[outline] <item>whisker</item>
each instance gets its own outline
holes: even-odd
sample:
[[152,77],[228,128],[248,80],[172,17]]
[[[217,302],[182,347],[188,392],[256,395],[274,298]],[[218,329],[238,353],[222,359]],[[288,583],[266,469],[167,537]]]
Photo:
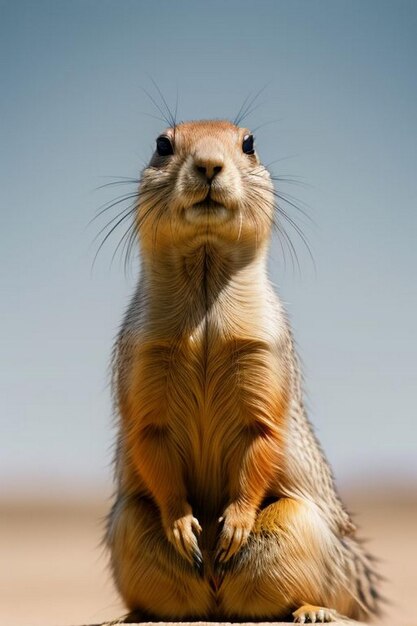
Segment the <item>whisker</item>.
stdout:
[[[162,122],[166,125],[167,121],[165,118],[154,115],[143,111],[139,111],[140,114],[151,118]],[[149,95],[148,93],[147,95]]]
[[136,208],[136,203],[133,203],[126,207],[115,216],[106,223],[94,237],[93,241],[96,241],[101,234],[113,223],[121,217],[121,220],[117,223],[120,223],[125,220],[128,216],[132,214]]
[[179,101],[179,97],[178,84],[176,87],[176,97],[174,113],[174,138],[175,136],[175,128],[177,124],[178,105]]
[[313,224],[315,223],[312,217],[296,203],[298,202],[308,207],[308,205],[297,199],[292,196],[281,191],[274,190],[273,191],[274,196],[279,200],[281,200],[296,210],[304,216],[307,220]]
[[[104,245],[111,235],[123,221],[129,217],[130,217],[133,212],[134,208],[131,208],[131,211],[122,217],[116,222],[105,236],[99,246],[97,252],[96,252],[93,260],[92,267],[94,268],[95,263],[98,256],[100,252]],[[106,227],[100,231],[99,235],[100,234],[109,226],[107,224]],[[98,235],[94,238],[97,239]]]
[[160,97],[168,115],[168,119],[170,122],[169,126],[174,127],[176,126],[176,119],[172,112],[171,111],[163,94],[161,90],[156,82],[151,75],[147,74],[150,79]]
[[262,106],[263,106],[264,102],[260,102],[256,104],[255,104],[250,108],[247,109],[242,117],[239,121],[239,125],[244,119],[248,118],[248,117]]
[[136,224],[134,229],[133,227],[129,236],[126,240],[121,253],[124,258],[124,272],[126,276],[127,271],[131,261],[132,252],[137,239],[138,234]]
[[129,194],[121,197],[109,203],[106,203],[100,207],[99,207],[98,211],[94,217],[89,221],[88,225],[89,225],[107,211],[108,211],[122,203],[127,201],[138,197],[138,191],[134,194]]
[[280,162],[288,160],[299,157],[298,153],[293,155],[287,155],[289,156],[279,158],[272,161],[265,165],[265,169],[269,170],[269,167],[274,164]]
[[169,126],[173,125],[171,124],[172,120],[167,117],[165,113],[151,94],[143,87],[141,87],[142,90],[148,97],[160,113],[163,119],[161,120],[163,121]]
[[[306,203],[291,195],[281,191],[277,191],[276,189],[272,189],[273,195],[279,200],[284,202],[299,212],[307,219],[312,223],[315,224],[315,223],[311,216],[304,210],[298,205],[303,205],[307,208],[311,208]],[[259,174],[254,170],[250,172],[250,175],[259,178],[259,180],[256,185],[260,189],[268,191],[271,191],[268,185],[262,183],[264,180],[260,173]],[[287,182],[283,178],[281,182]]]
[[267,121],[263,123],[252,129],[253,133],[257,132],[260,129],[268,125],[271,125],[279,122],[283,120],[283,118],[278,118],[276,119]]
[[281,251],[284,264],[284,271],[286,271],[287,267],[287,262],[282,240],[280,236],[279,237],[280,233],[279,226],[274,220],[273,226],[273,230],[277,232],[279,234],[276,238],[279,244]]
[[281,174],[277,175],[270,173],[270,176],[272,180],[279,182],[289,182],[312,187],[308,183],[304,182],[303,177],[298,176],[290,174]]
[[[131,236],[133,231],[136,236],[136,231],[134,219],[128,226],[128,227],[119,241],[113,253],[111,261],[111,265],[113,263],[117,253],[121,246],[122,246],[121,253],[122,259],[123,257],[123,253],[126,242]],[[125,268],[125,274],[126,272],[126,266]]]
[[156,248],[157,237],[157,233],[160,222],[163,215],[165,211],[165,206],[161,206],[156,217],[156,221],[155,226],[153,237],[153,248],[154,252]]
[[165,181],[163,181],[159,184],[154,184],[151,190],[138,190],[133,193],[129,193],[119,197],[111,201],[106,203],[100,207],[97,214],[93,217],[91,221],[93,221],[105,212],[109,210],[122,203],[131,199],[138,199],[140,193],[142,197],[148,198],[150,194],[154,194],[158,192],[163,191],[167,188]]
[[242,103],[238,112],[233,121],[233,122],[237,127],[239,124],[241,119],[240,117],[246,104],[248,101],[251,95],[251,93],[249,92]]
[[[314,224],[310,215],[299,206],[300,201],[294,198],[290,195],[270,188],[266,182],[262,175],[262,165],[258,168],[254,168],[248,175],[249,177],[253,176],[258,180],[254,187],[253,204],[265,213],[259,199],[256,195],[256,189],[263,191],[272,192],[275,199],[273,206],[274,210],[295,232],[301,240],[307,251],[314,267],[316,271],[316,266],[310,245],[301,227],[297,223],[283,208],[282,203],[286,204],[290,207],[296,210]],[[298,254],[294,244],[289,234],[282,223],[274,221],[274,229],[278,230],[280,244],[282,252],[284,243],[290,254],[293,270],[297,267],[299,274],[301,274]],[[286,255],[283,252],[284,260]]]
[[130,263],[132,252],[140,230],[148,217],[155,211],[156,208],[160,203],[159,195],[156,201],[149,206],[139,220],[132,220],[132,223],[128,227],[119,241],[113,254],[112,259],[112,264],[119,250],[120,250],[121,258],[124,259],[124,271],[126,275]]
[[244,102],[241,107],[233,122],[238,127],[244,119],[251,113],[254,111],[253,106],[260,96],[265,90],[269,85],[267,82],[263,87],[256,92],[254,96],[250,98],[250,94],[245,98]]
[[283,238],[283,242],[285,242],[289,251],[292,264],[293,272],[295,272],[295,263],[298,270],[299,275],[301,275],[301,270],[298,255],[295,247],[290,237],[286,231],[281,225],[277,225],[277,230],[278,228],[279,233]]
[[124,177],[120,180],[115,180],[101,185],[96,188],[96,190],[100,190],[105,188],[110,187],[127,184],[134,184],[139,185],[140,182],[139,179],[136,179]]
[[280,175],[270,175],[271,179],[275,182],[286,184],[291,184],[300,187],[312,189],[312,185],[302,180],[302,177],[298,177],[293,175],[287,175],[284,174]]
[[250,175],[257,176],[264,179],[263,173],[268,172],[270,179],[277,182],[292,183],[297,184],[301,186],[312,187],[309,184],[304,182],[301,177],[294,175],[283,174],[277,175],[274,174],[265,166],[260,165],[247,173]]
[[243,224],[243,218],[242,211],[239,211],[239,227],[238,231],[237,242],[239,242],[241,236]]
[[280,207],[276,203],[276,207],[279,213],[291,226],[296,232],[302,241],[308,253],[313,265],[315,271],[317,270],[316,265],[312,251],[310,246],[306,238],[306,237],[301,229],[291,217],[289,217],[287,213]]

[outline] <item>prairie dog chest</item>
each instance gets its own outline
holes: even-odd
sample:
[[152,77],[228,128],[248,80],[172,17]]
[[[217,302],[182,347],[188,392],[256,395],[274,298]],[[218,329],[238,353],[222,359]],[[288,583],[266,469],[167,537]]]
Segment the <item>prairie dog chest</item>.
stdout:
[[226,328],[221,323],[221,317],[214,312],[212,318],[207,318],[190,330],[174,337],[152,337],[138,342],[130,374],[131,386],[134,390],[135,413],[138,420],[148,424],[163,424],[171,431],[174,438],[178,435],[184,444],[190,440],[199,442],[200,450],[209,442],[213,431],[226,433],[238,429],[245,429],[270,409],[271,399],[282,394],[282,382],[285,377],[284,353],[280,336],[270,339],[264,331],[249,333],[247,328]]
[[221,419],[225,412],[229,412],[228,421],[242,418],[238,408],[251,402],[254,395],[260,404],[265,403],[275,387],[281,386],[286,367],[285,357],[288,334],[277,302],[266,299],[264,287],[258,295],[254,284],[251,288],[253,298],[242,301],[238,293],[225,292],[207,314],[202,315],[192,324],[181,323],[166,333],[169,324],[165,321],[159,325],[148,326],[142,323],[138,329],[131,328],[130,350],[131,358],[126,363],[123,385],[130,395],[136,419],[146,423],[161,422],[173,429],[189,428],[192,423],[202,422],[203,427]]

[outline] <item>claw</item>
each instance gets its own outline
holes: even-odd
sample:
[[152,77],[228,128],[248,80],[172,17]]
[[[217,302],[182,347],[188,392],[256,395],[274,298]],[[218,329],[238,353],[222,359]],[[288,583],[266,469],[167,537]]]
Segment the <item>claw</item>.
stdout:
[[235,554],[236,554],[247,541],[254,522],[256,511],[251,509],[242,510],[236,503],[231,503],[226,509],[218,521],[223,524],[220,534],[215,560],[218,565],[226,562]]
[[203,558],[197,540],[197,536],[201,533],[202,529],[197,519],[193,517],[191,512],[171,522],[166,529],[167,538],[182,557],[186,560],[201,574],[203,569]]
[[293,612],[294,622],[304,624],[307,620],[312,623],[316,623],[317,621],[324,622],[330,622],[335,621],[341,617],[334,610],[308,604],[305,604],[295,611]]
[[199,548],[198,548],[194,551],[193,558],[193,565],[198,574],[202,577],[204,577],[204,564],[202,554]]
[[198,535],[202,532],[202,528],[198,521],[195,517],[193,517],[191,523],[193,529]]

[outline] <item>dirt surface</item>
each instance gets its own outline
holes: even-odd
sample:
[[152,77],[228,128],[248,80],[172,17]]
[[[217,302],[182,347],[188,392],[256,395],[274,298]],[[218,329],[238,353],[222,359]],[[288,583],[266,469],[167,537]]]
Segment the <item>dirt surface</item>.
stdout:
[[[139,624],[130,624],[130,626],[155,626],[156,623],[166,626],[227,626],[233,624],[233,622],[142,622]],[[288,626],[288,622],[246,622],[243,624],[236,624],[236,626],[259,626]],[[350,623],[350,626],[362,626],[362,622],[355,622],[349,621],[347,622],[332,622],[331,626],[346,626]],[[97,623],[92,626],[99,626]]]
[[[113,587],[107,570],[106,557],[100,544],[103,525],[102,520],[109,506],[104,501],[65,502],[9,501],[0,501],[0,623],[4,626],[67,626],[81,624],[98,624],[122,615],[125,611]],[[384,618],[376,623],[385,626],[417,626],[417,618],[410,609],[410,600],[417,596],[417,500],[409,494],[397,497],[388,504],[388,496],[373,497],[352,494],[346,499],[350,508],[357,513],[355,520],[363,530],[362,535],[370,538],[369,549],[381,559],[380,571],[387,579],[383,591],[391,601]]]

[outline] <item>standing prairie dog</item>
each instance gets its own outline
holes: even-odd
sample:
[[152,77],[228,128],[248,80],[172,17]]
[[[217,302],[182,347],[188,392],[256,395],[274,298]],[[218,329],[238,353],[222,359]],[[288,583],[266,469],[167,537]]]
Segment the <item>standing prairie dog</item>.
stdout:
[[274,215],[274,190],[268,171],[260,163],[250,131],[226,121],[200,121],[180,124],[165,131],[157,140],[156,150],[141,179],[136,210],[136,227],[141,253],[141,276],[117,340],[114,361],[114,386],[120,425],[116,459],[117,493],[108,521],[107,536],[115,582],[129,610],[143,619],[279,620],[294,616],[295,621],[333,621],[339,615],[363,619],[378,613],[377,577],[371,561],[354,535],[356,531],[334,488],[331,471],[316,440],[303,407],[300,371],[286,315],[267,277],[266,261]]

